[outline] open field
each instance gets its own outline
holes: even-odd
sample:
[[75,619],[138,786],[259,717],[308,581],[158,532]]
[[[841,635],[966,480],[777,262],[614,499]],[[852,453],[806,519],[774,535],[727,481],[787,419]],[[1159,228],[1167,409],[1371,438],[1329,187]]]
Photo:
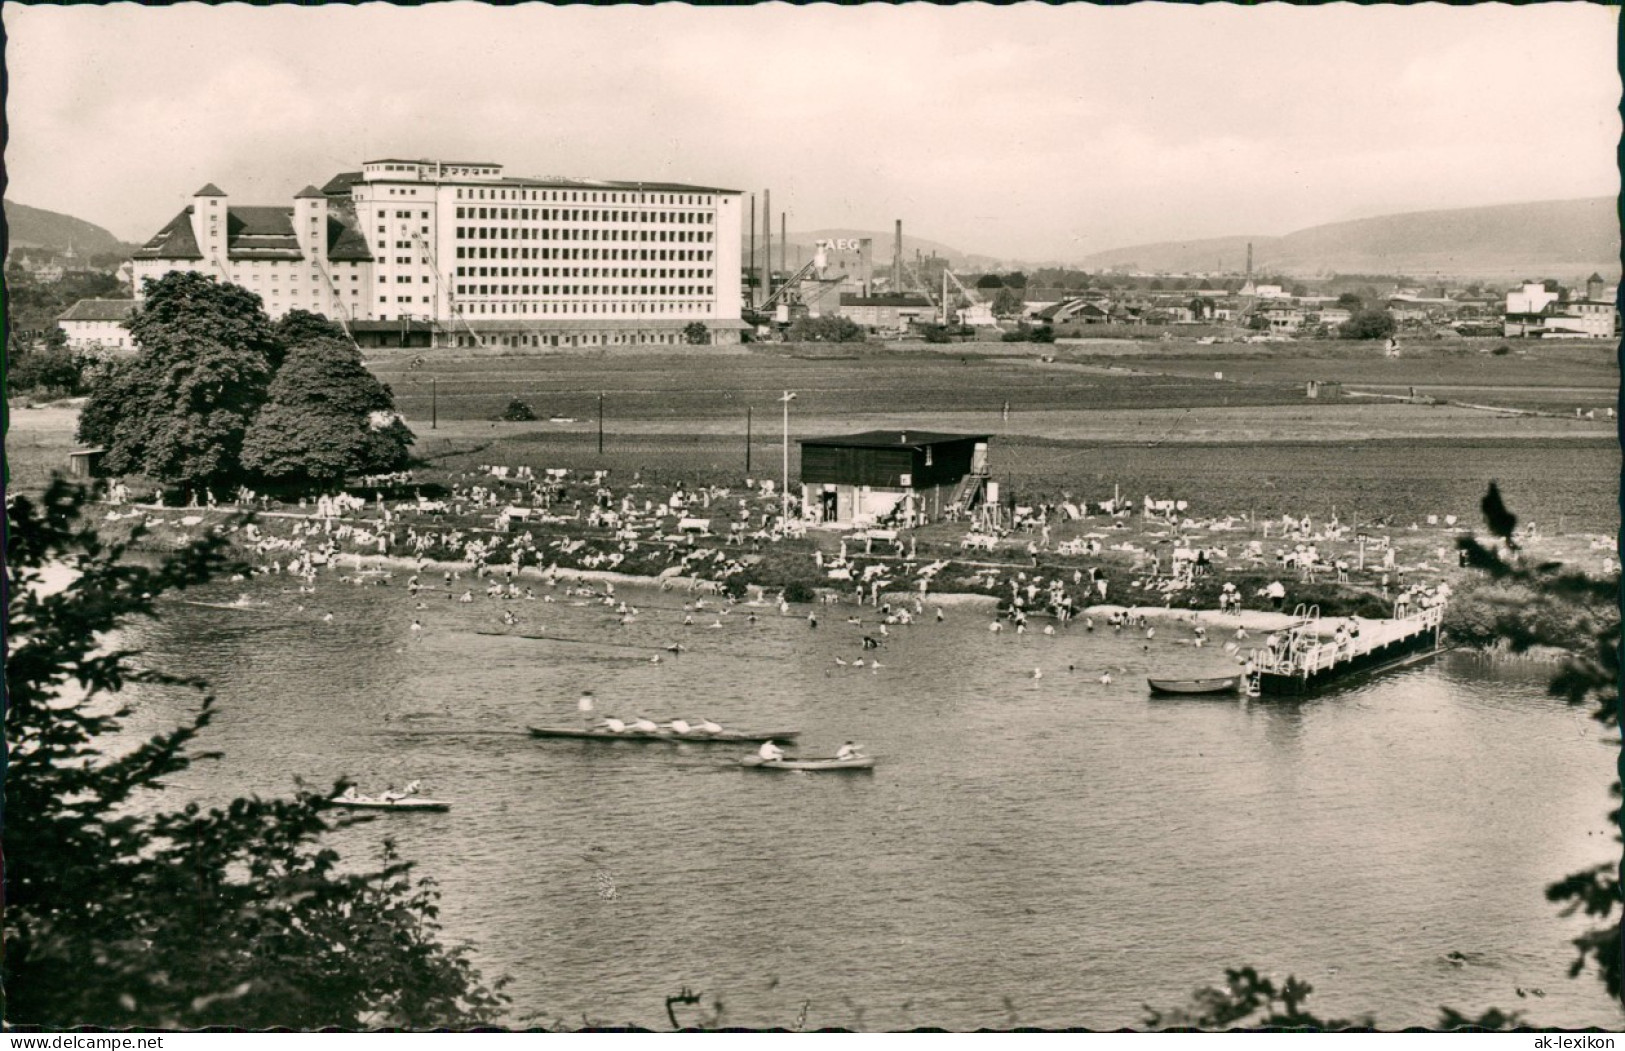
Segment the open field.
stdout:
[[540,416],[596,417],[599,393],[606,395],[605,416],[623,424],[740,419],[753,407],[758,418],[776,411],[775,400],[784,388],[798,391],[797,413],[854,418],[895,413],[938,420],[952,413],[965,420],[981,416],[1003,423],[1006,402],[1013,414],[1289,406],[1319,414],[1331,403],[1304,397],[1308,379],[1338,380],[1350,389],[1405,396],[1413,386],[1418,395],[1485,405],[1569,413],[1576,406],[1601,409],[1613,403],[1618,387],[1618,371],[1605,347],[1543,344],[1503,356],[1447,342],[1388,360],[1375,345],[1332,342],[1201,347],[1193,343],[1143,344],[1138,354],[1101,357],[1072,348],[1022,344],[920,345],[904,349],[843,345],[753,348],[751,353],[684,352],[650,355],[437,358],[423,369],[410,369],[414,355],[380,356],[371,367],[392,386],[403,409],[412,417],[428,417],[432,390],[440,419],[495,419],[513,396],[528,401]]
[[748,405],[759,415],[777,415],[776,399],[785,388],[798,392],[797,410],[835,414],[863,414],[898,410],[924,415],[952,412],[1001,413],[1004,402],[1021,411],[1295,404],[1303,400],[1301,391],[1284,384],[1235,385],[1201,377],[1133,375],[1122,371],[1057,369],[1031,359],[991,359],[969,355],[880,354],[851,359],[795,357],[770,352],[743,357],[690,354],[608,357],[485,358],[437,361],[432,367],[412,372],[399,360],[373,363],[374,372],[391,385],[403,410],[411,416],[429,416],[432,389],[441,419],[495,419],[514,396],[529,402],[539,416],[596,417],[598,394],[606,394],[606,412],[619,419],[640,421],[738,419],[742,427]]

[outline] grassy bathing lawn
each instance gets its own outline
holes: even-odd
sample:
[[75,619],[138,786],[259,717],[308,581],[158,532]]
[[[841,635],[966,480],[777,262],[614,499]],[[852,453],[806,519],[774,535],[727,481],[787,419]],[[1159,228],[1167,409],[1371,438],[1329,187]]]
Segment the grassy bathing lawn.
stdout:
[[[1332,341],[1318,344],[1140,344],[1134,354],[1084,362],[1071,347],[1016,345],[757,347],[695,353],[437,357],[423,369],[408,367],[421,352],[381,352],[371,366],[391,385],[419,440],[415,452],[434,470],[456,473],[488,464],[612,469],[619,480],[638,470],[672,480],[737,486],[745,476],[746,407],[753,409],[750,474],[777,480],[781,471],[781,390],[799,392],[791,408],[790,478],[798,476],[796,438],[884,427],[911,427],[991,434],[994,473],[1023,503],[1066,493],[1097,500],[1111,495],[1114,483],[1127,495],[1186,498],[1200,513],[1323,514],[1395,519],[1451,513],[1470,520],[1487,481],[1497,479],[1514,509],[1548,527],[1610,532],[1617,528],[1619,453],[1612,421],[1502,416],[1463,408],[1412,405],[1379,399],[1308,400],[1295,376],[1378,375],[1472,387],[1471,401],[1498,404],[1547,397],[1552,389],[1618,383],[1610,356],[1592,344],[1516,343],[1530,357],[1478,353],[1499,341],[1444,341],[1385,360],[1378,345]],[[7,448],[13,487],[35,488],[66,461],[76,409],[55,407],[14,410]],[[542,420],[527,425],[492,422],[512,396],[528,401]],[[605,393],[605,454],[597,453],[597,401]],[[1550,394],[1555,411],[1572,411],[1570,392]],[[435,379],[438,429],[430,429],[430,375]],[[1152,369],[1185,369],[1189,375],[1150,375]],[[555,414],[576,418],[572,423],[547,422]]]

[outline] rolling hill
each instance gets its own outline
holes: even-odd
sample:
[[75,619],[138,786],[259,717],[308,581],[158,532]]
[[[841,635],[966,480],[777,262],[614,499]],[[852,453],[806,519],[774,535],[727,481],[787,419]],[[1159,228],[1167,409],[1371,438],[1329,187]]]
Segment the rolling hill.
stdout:
[[1089,270],[1119,267],[1156,272],[1240,271],[1244,267],[1247,242],[1254,244],[1254,272],[1307,276],[1341,273],[1432,275],[1469,278],[1572,277],[1596,270],[1606,277],[1619,272],[1621,239],[1616,199],[1601,197],[1397,214],[1316,226],[1282,236],[1239,236],[1139,245],[1093,254],[1080,262]]
[[5,200],[3,204],[9,243],[11,247],[42,248],[64,253],[70,246],[75,254],[82,257],[105,253],[129,254],[135,246],[124,243],[103,228],[71,216],[30,207]]

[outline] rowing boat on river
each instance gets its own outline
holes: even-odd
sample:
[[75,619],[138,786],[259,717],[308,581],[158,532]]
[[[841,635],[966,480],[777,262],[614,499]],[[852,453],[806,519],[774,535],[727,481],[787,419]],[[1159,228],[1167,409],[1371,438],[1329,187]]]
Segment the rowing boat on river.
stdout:
[[1190,679],[1168,679],[1148,678],[1148,683],[1153,693],[1187,695],[1235,693],[1241,680],[1238,676]]
[[757,756],[751,756],[740,760],[740,764],[743,768],[762,770],[821,771],[870,770],[876,765],[873,757],[862,756],[849,759],[827,758],[786,758],[767,760]]
[[791,740],[798,736],[799,731],[787,730],[748,732],[725,730],[715,733],[692,731],[684,733],[669,730],[643,731],[630,730],[615,732],[604,729],[587,729],[564,727],[527,727],[531,736],[537,738],[650,741],[753,743],[771,740]]
[[444,812],[450,809],[450,803],[436,800],[408,797],[394,799],[389,799],[359,796],[350,797],[338,796],[331,800],[332,805],[353,809],[434,812]]

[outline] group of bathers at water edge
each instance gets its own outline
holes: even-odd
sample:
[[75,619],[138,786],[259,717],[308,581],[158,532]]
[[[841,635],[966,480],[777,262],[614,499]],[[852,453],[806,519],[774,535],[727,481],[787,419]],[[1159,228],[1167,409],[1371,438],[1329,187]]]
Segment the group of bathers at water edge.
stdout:
[[718,734],[723,732],[722,726],[704,717],[694,724],[682,719],[674,719],[662,725],[639,714],[631,723],[611,715],[598,718],[595,711],[595,701],[592,691],[585,691],[578,703],[578,712],[587,730],[611,733],[655,733],[663,730],[681,734]]

